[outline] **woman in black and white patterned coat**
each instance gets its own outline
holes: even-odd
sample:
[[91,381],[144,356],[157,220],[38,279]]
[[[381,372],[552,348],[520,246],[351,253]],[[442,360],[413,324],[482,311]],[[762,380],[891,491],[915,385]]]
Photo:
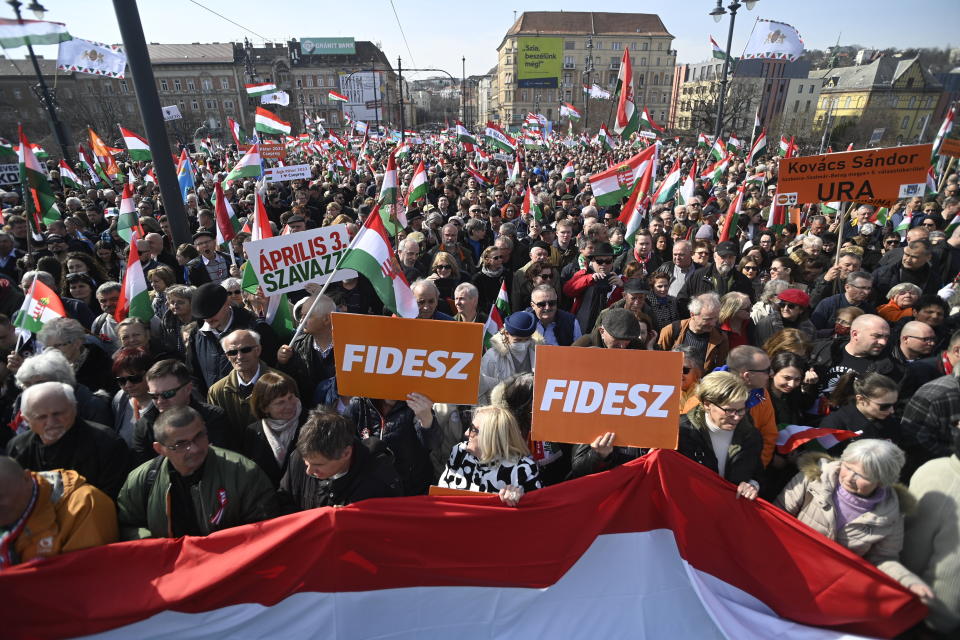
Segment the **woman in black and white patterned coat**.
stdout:
[[454,446],[447,464],[442,473],[438,484],[443,487],[499,494],[502,500],[509,506],[516,506],[524,492],[541,488],[538,466],[531,456],[521,435],[515,418],[509,410],[495,406],[486,406],[475,410],[472,423],[465,431],[466,441]]

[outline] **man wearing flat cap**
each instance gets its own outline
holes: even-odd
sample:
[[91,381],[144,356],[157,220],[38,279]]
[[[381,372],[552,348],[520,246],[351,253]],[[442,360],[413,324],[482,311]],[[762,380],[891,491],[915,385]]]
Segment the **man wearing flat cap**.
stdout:
[[188,347],[188,363],[193,370],[197,389],[202,396],[206,395],[210,387],[231,372],[232,366],[221,345],[221,339],[237,329],[253,330],[259,334],[263,361],[274,367],[279,344],[276,335],[270,325],[243,308],[233,306],[229,303],[227,291],[219,285],[211,282],[197,288],[192,301],[192,312],[199,325],[190,337]]
[[751,281],[735,268],[739,253],[737,243],[730,241],[726,241],[718,244],[714,252],[712,263],[698,269],[688,277],[678,296],[678,301],[681,309],[685,309],[689,300],[700,294],[710,292],[716,292],[721,297],[730,291],[737,291],[748,295],[752,302],[755,297],[755,292]]
[[613,349],[624,349],[647,350],[649,325],[641,322],[634,313],[624,308],[617,308],[605,311],[595,331],[582,336],[574,342],[572,346],[579,347],[593,347]]
[[217,251],[216,239],[214,233],[205,229],[201,229],[193,235],[193,243],[200,255],[186,264],[188,283],[195,286],[211,283],[218,285],[230,276],[230,266],[231,260],[227,254]]

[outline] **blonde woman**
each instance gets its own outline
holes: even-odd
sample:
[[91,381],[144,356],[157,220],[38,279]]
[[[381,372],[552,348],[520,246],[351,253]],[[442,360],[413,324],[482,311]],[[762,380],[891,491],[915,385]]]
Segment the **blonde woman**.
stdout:
[[466,440],[455,445],[446,466],[441,474],[438,484],[443,487],[499,494],[504,503],[515,507],[524,493],[541,487],[538,466],[531,456],[515,418],[507,408],[490,405],[474,410],[472,422],[464,432]]

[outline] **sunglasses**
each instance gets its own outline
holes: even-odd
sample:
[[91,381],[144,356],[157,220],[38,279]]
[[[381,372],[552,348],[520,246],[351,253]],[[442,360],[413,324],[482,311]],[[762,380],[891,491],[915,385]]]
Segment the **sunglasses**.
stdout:
[[243,292],[242,291],[241,289],[238,289],[234,290],[228,290],[228,294],[231,295],[239,295]]
[[253,351],[257,346],[245,346],[238,348],[225,351],[225,355],[228,357],[235,357],[239,354],[247,354]]
[[539,277],[544,280],[552,280],[554,276],[552,273],[540,273]]
[[791,310],[795,309],[800,308],[800,305],[793,303],[781,301],[777,303],[778,307],[782,309]]
[[692,367],[683,367],[682,370],[683,375],[687,375],[692,371]]
[[609,265],[613,264],[614,260],[612,259],[601,259],[593,258],[594,262],[599,265]]
[[895,406],[895,403],[879,403],[873,402],[879,411],[885,411],[889,410]]
[[446,270],[452,270],[452,266],[445,264],[440,264],[435,267],[435,271]]
[[138,375],[124,376],[116,376],[115,379],[118,385],[122,386],[128,383],[134,384],[138,384],[142,382],[144,378],[144,374],[136,374]]
[[540,309],[542,309],[557,306],[557,300],[548,300],[540,302],[534,303],[532,304]]
[[745,266],[744,268],[743,266],[743,271],[747,271],[754,272],[758,271],[758,267],[752,266]]
[[170,400],[183,388],[190,382],[186,382],[176,387],[165,391],[159,392],[151,392],[147,394],[151,399],[155,401],[159,399]]

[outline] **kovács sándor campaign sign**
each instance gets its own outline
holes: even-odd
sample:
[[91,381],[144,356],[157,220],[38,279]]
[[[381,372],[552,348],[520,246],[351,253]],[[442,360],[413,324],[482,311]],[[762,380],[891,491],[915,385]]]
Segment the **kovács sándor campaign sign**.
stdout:
[[262,288],[264,294],[269,296],[302,289],[309,283],[323,284],[329,279],[336,282],[357,277],[356,271],[349,269],[338,270],[331,279],[331,274],[349,245],[350,239],[346,226],[341,224],[323,227],[246,243],[245,250]]

